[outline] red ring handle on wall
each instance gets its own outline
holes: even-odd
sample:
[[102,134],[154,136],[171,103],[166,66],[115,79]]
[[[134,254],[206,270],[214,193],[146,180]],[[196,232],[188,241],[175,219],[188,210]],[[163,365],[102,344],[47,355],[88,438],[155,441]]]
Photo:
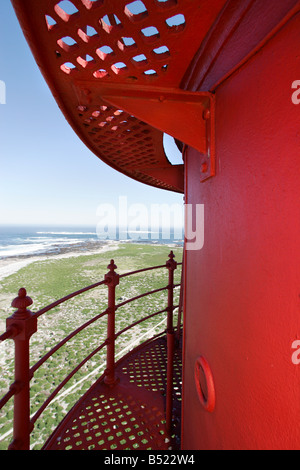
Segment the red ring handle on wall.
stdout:
[[[215,408],[215,402],[216,402],[214,381],[210,367],[204,357],[200,356],[196,361],[194,371],[194,375],[196,387],[197,392],[199,400],[204,409],[209,412],[213,412]],[[203,388],[206,392],[204,394]],[[202,382],[205,380],[205,383]]]

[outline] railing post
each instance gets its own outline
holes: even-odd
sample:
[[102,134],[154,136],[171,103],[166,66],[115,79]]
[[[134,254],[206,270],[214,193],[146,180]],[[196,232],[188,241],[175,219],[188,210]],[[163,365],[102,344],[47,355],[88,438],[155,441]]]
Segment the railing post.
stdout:
[[37,331],[37,319],[34,314],[27,309],[33,302],[31,298],[27,296],[27,291],[23,288],[19,290],[18,297],[13,300],[12,307],[17,308],[13,315],[7,319],[6,323],[7,329],[12,329],[15,346],[15,380],[14,384],[16,391],[14,398],[14,415],[13,440],[9,447],[9,450],[30,450],[30,435],[31,431],[30,420],[30,350],[29,345],[31,336]]
[[115,298],[115,291],[116,287],[119,283],[119,275],[115,271],[117,267],[114,262],[112,259],[108,266],[109,272],[105,276],[105,283],[108,287],[108,313],[107,336],[107,362],[105,374],[105,383],[108,385],[114,385],[116,381],[115,374],[115,313],[116,309]]
[[177,262],[174,260],[175,256],[172,250],[169,255],[169,259],[166,263],[166,266],[169,272],[168,295],[167,322],[167,381],[166,404],[166,424],[167,432],[171,433],[172,425],[173,399],[173,372],[174,350],[174,333],[173,320],[174,298],[174,272],[177,267]]
[[184,295],[184,271],[185,265],[184,256],[184,252],[183,254],[182,262],[181,277],[180,291],[179,304],[178,311],[177,330],[175,335],[176,341],[176,345],[178,346],[179,345],[181,329],[181,324],[183,311]]

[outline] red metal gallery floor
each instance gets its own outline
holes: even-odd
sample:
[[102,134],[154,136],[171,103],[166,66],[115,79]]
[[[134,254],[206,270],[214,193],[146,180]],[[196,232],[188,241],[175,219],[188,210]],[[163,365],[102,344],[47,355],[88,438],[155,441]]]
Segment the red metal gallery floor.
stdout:
[[181,345],[175,349],[174,362],[173,397],[173,427],[171,435],[166,431],[166,413],[167,353],[166,337],[161,337],[137,349],[118,362],[116,369],[117,384],[110,388],[100,379],[82,398],[66,417],[44,446],[44,450],[175,450],[180,448],[181,379],[182,370]]

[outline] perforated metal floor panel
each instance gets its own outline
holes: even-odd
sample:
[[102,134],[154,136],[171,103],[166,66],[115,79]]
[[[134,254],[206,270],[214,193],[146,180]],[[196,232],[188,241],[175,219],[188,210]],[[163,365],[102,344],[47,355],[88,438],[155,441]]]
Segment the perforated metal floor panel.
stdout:
[[113,388],[104,384],[102,380],[95,384],[77,405],[73,409],[45,445],[43,450],[164,450],[180,448],[181,375],[182,366],[181,357],[181,348],[176,349],[174,361],[173,421],[174,425],[171,436],[166,431],[165,405],[167,360],[166,339],[160,338],[131,354],[118,363],[116,374],[118,382]]
[[[202,134],[202,110],[189,114],[184,110],[185,119],[182,121],[182,110],[175,116],[178,100],[170,110],[168,92],[180,91],[180,85],[195,55],[225,4],[227,0],[145,0],[141,1],[113,0],[12,0],[16,12],[25,36],[36,60],[61,110],[77,135],[96,156],[116,170],[140,182],[163,189],[184,193],[183,165],[172,165],[166,156],[163,144],[163,134],[168,133],[183,143],[194,146],[183,130],[193,128],[192,136]],[[146,98],[137,111],[133,104],[142,97]],[[124,98],[129,93],[133,100],[124,102]],[[155,104],[155,111],[148,109],[150,103]],[[188,126],[183,125],[183,121],[188,122]]]

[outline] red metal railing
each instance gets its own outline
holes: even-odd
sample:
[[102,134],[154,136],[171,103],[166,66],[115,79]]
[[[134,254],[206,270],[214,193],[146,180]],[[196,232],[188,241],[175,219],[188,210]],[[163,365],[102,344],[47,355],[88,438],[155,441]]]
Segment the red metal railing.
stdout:
[[[178,265],[183,265],[174,260],[175,256],[171,250],[169,258],[166,264],[138,270],[120,275],[116,271],[117,267],[112,259],[108,267],[109,271],[105,276],[104,280],[75,292],[51,304],[35,313],[30,312],[28,308],[33,302],[24,288],[20,289],[18,296],[12,303],[13,307],[17,309],[12,316],[8,318],[6,324],[7,328],[5,333],[0,336],[0,342],[9,339],[13,339],[15,344],[15,379],[7,392],[0,401],[0,411],[10,399],[14,396],[14,410],[13,439],[8,450],[30,450],[30,436],[37,420],[59,392],[82,367],[106,346],[106,368],[104,374],[104,382],[111,387],[116,383],[115,370],[115,343],[117,338],[130,329],[144,321],[167,312],[167,326],[166,330],[168,353],[166,406],[166,428],[170,433],[172,426],[172,403],[173,363],[175,335],[179,333],[181,318],[181,305],[174,305],[174,288],[181,284],[174,284],[174,272]],[[29,342],[32,335],[37,332],[37,321],[39,317],[71,299],[105,284],[108,289],[108,308],[80,326],[57,344],[31,367]],[[36,372],[50,357],[75,336],[92,324],[104,317],[107,316],[107,338],[75,367],[55,389],[48,397],[31,418],[30,412],[30,382]],[[161,268],[168,268],[168,285],[136,296],[116,304],[116,288],[122,278]],[[166,290],[168,291],[168,298],[167,307],[138,320],[117,332],[115,326],[115,314],[118,309],[126,304],[142,298]],[[176,333],[173,323],[173,311],[179,307],[178,321]]]

